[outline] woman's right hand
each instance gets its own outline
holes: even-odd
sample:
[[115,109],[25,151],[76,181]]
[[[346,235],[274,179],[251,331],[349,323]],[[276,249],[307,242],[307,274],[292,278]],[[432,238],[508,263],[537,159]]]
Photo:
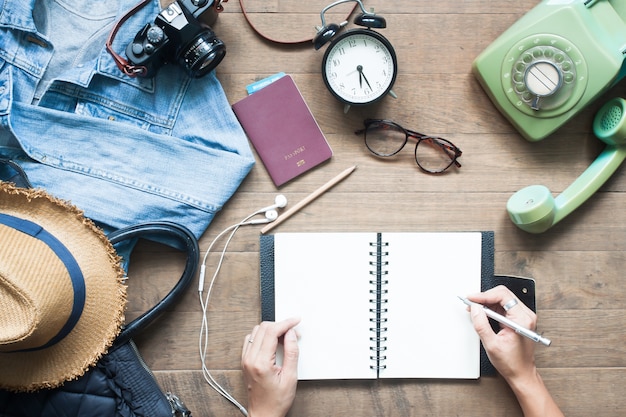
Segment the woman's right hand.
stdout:
[[[490,324],[483,307],[475,304],[471,306],[470,314],[474,327],[480,338],[491,362],[508,383],[518,400],[525,417],[563,417],[562,413],[550,394],[536,368],[534,355],[536,342],[516,333],[513,329],[502,325],[499,332],[494,332]],[[499,286],[485,292],[471,295],[466,298],[470,300],[483,305],[501,314],[515,322],[531,330],[535,330],[537,319],[536,314],[516,298],[514,294],[507,288],[503,286]],[[505,305],[509,306],[505,312]]]
[[[471,317],[474,327],[480,338],[491,362],[498,371],[508,382],[520,378],[528,377],[536,372],[534,355],[535,347],[535,342],[518,334],[511,328],[502,325],[499,332],[494,332],[482,307],[477,305],[471,305]],[[483,305],[501,314],[515,322],[529,329],[534,330],[537,322],[536,314],[525,305],[505,286],[499,286],[484,292],[467,296],[467,298],[472,301]],[[515,299],[516,304],[506,312],[503,306]]]

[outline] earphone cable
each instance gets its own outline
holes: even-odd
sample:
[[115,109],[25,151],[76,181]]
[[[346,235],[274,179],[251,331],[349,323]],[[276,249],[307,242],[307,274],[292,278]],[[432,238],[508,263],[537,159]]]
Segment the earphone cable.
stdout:
[[[261,213],[261,211],[257,211],[235,224],[228,227],[218,234],[211,243],[204,255],[200,270],[200,275],[198,291],[200,304],[202,309],[202,322],[199,335],[199,350],[203,376],[208,384],[216,391],[238,408],[243,415],[247,417],[248,413],[246,409],[214,379],[209,370],[206,363],[206,356],[208,349],[209,338],[208,333],[208,308],[211,294],[213,287],[222,265],[228,246],[236,233],[241,226],[246,225],[251,218]],[[206,296],[203,300],[204,285],[206,270],[206,263],[210,252],[219,239],[230,231],[230,234],[224,245],[217,265],[208,287]]]
[[[203,301],[202,290],[200,286],[199,291],[199,296],[202,309],[202,323],[200,331],[199,344],[199,349],[202,366],[202,370],[203,376],[208,384],[215,390],[239,409],[245,417],[248,415],[247,410],[231,395],[215,380],[208,369],[206,362],[206,356],[208,349],[208,318],[207,318],[209,302],[212,289],[222,264],[228,245],[236,232],[243,223],[243,222],[231,226],[226,229],[216,237],[205,254],[202,266],[202,270],[201,274],[205,273],[206,260],[213,245],[226,233],[232,229],[232,231],[223,248],[218,264],[210,282],[207,292],[205,301]],[[204,278],[201,275],[201,280]]]

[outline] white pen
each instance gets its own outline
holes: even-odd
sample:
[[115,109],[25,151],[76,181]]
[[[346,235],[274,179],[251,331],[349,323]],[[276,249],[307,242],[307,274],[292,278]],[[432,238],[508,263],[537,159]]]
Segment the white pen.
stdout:
[[478,303],[473,302],[463,297],[458,296],[459,299],[469,306],[473,304],[483,307],[487,316],[504,325],[511,328],[517,333],[530,339],[536,342],[544,344],[546,346],[550,346],[551,340],[540,335],[535,332],[520,325],[507,318],[488,308]]

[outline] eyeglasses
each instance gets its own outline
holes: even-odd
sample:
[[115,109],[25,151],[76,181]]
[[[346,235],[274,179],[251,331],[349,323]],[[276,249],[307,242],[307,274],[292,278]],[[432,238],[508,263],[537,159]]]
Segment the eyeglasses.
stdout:
[[377,119],[365,119],[364,124],[365,128],[355,131],[356,135],[364,134],[366,146],[372,153],[380,157],[390,157],[401,151],[408,141],[409,137],[417,139],[415,150],[415,160],[420,169],[426,172],[435,174],[444,172],[454,164],[460,169],[461,165],[457,159],[462,155],[462,151],[448,140],[438,137],[430,136],[406,129],[393,121]]

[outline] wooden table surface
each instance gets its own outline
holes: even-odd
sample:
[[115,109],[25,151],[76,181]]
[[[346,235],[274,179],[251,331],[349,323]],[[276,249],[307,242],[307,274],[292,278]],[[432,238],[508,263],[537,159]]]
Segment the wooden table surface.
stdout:
[[[246,96],[245,85],[280,71],[292,75],[334,151],[332,160],[277,190],[259,159],[254,168],[199,241],[203,253],[218,233],[257,209],[271,204],[277,192],[286,195],[291,206],[347,167],[358,164],[356,172],[273,231],[495,231],[495,273],[530,277],[536,279],[539,328],[554,341],[551,347],[536,346],[536,363],[555,399],[567,416],[626,416],[626,336],[624,268],[626,264],[626,171],[620,169],[589,201],[549,231],[535,236],[519,230],[509,219],[504,206],[512,193],[530,184],[544,184],[558,195],[593,161],[604,146],[592,133],[591,122],[596,111],[608,98],[626,94],[622,82],[547,139],[534,143],[528,142],[498,113],[470,71],[472,60],[515,21],[539,2],[535,0],[364,1],[388,20],[383,33],[395,45],[400,69],[394,89],[398,96],[365,108],[352,108],[346,115],[324,86],[320,72],[323,50],[315,51],[311,45],[287,46],[264,41],[247,25],[237,0],[230,0],[212,28],[227,46],[228,54],[217,71],[231,104]],[[301,381],[290,416],[518,416],[522,414],[513,395],[501,377],[484,377],[477,381],[443,380]],[[210,302],[208,366],[215,378],[245,405],[246,395],[240,368],[240,353],[243,337],[260,321],[258,240],[261,226],[243,227],[230,244]],[[240,412],[209,387],[201,374],[198,347],[201,312],[195,283],[182,302],[137,340],[138,347],[164,389],[178,394],[196,416],[239,416]],[[373,157],[354,133],[365,117],[390,118],[411,129],[447,138],[462,149],[461,167],[441,176],[426,175],[418,170],[408,148],[392,161]],[[131,261],[129,319],[156,301],[179,275],[183,258],[167,247],[141,241]],[[251,18],[261,30],[285,40],[312,37],[326,1],[245,0]],[[342,20],[340,8],[326,16],[329,22]],[[211,255],[206,266],[211,275],[218,258]],[[197,117],[212,117],[199,109]],[[215,179],[197,177],[198,182]]]

